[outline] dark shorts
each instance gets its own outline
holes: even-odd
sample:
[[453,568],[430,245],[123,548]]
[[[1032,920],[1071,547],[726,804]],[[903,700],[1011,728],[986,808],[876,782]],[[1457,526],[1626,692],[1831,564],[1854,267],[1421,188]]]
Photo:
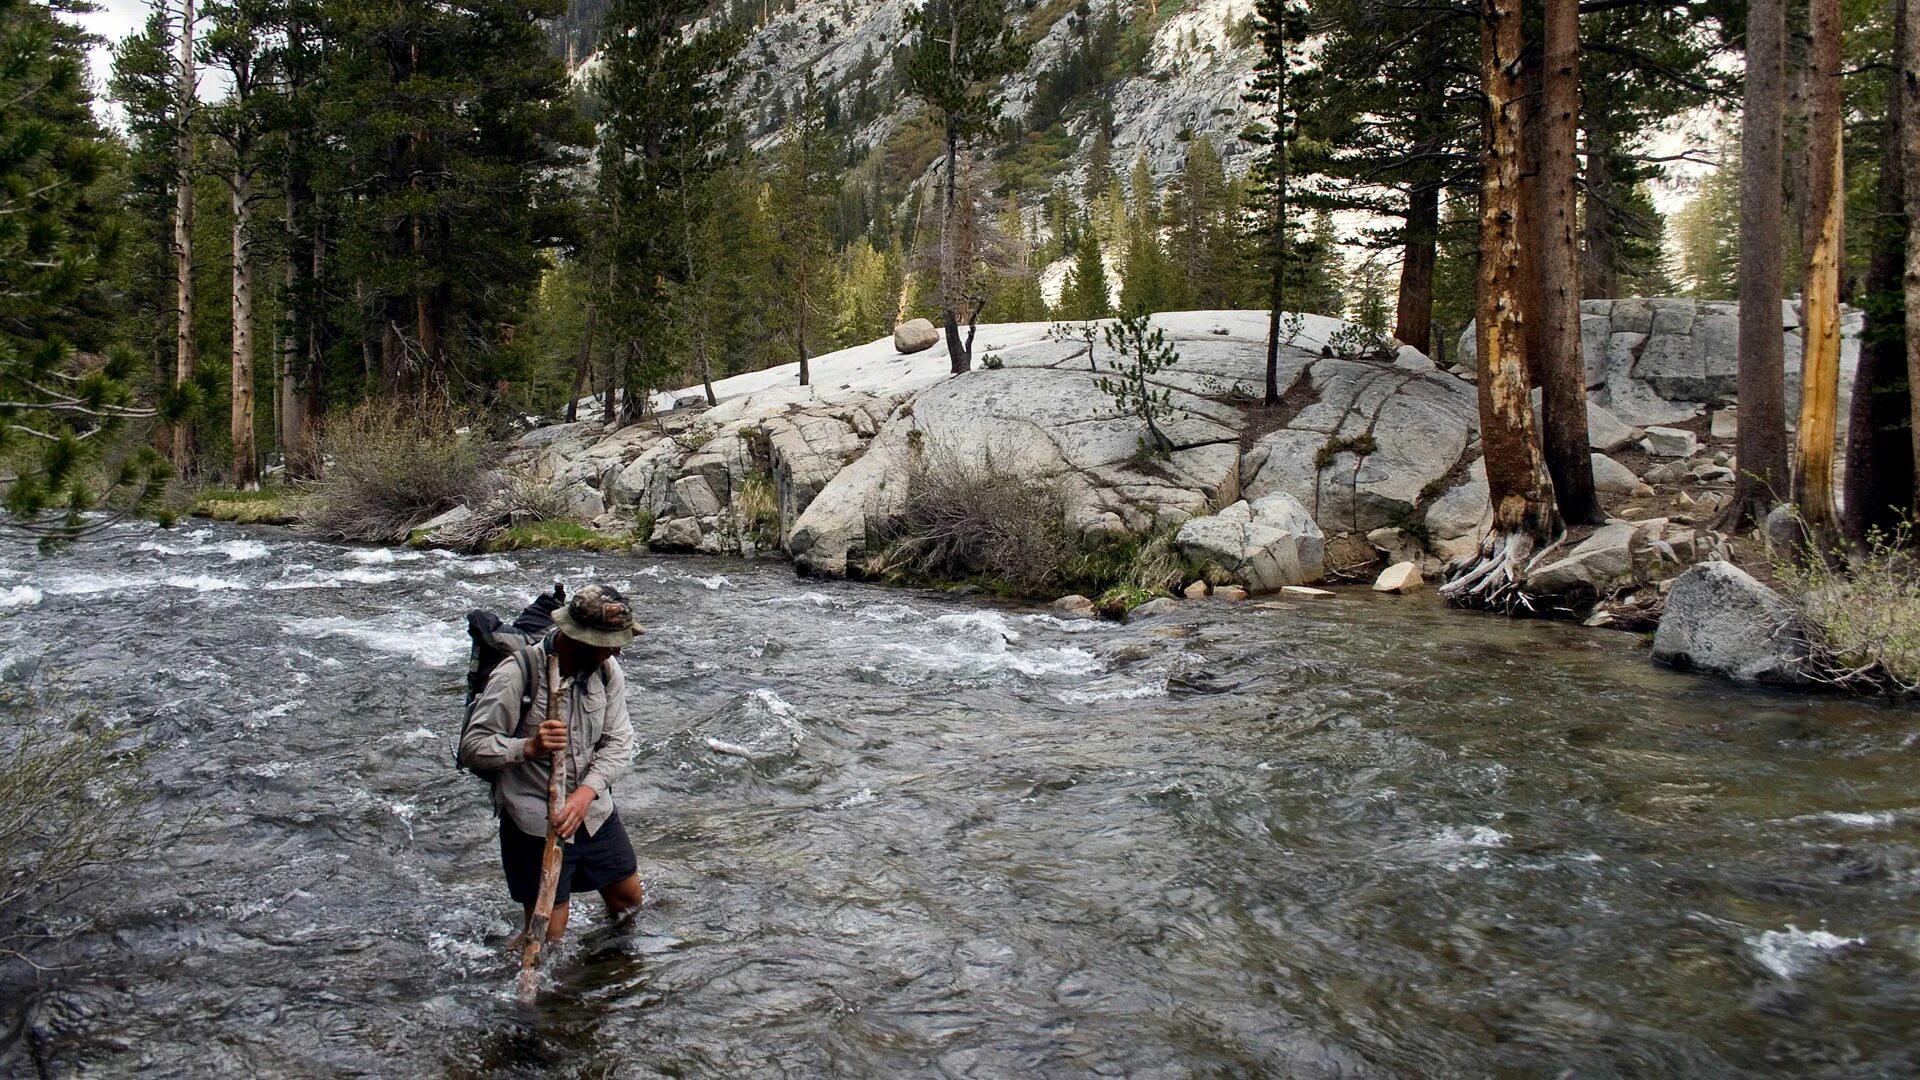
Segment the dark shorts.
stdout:
[[[593,836],[587,836],[584,827],[576,833],[572,843],[562,843],[563,862],[555,897],[555,905],[567,902],[573,891],[600,891],[637,872],[637,858],[617,813],[610,815]],[[500,835],[502,863],[512,899],[524,905],[535,904],[538,895],[546,837],[529,835],[518,829],[507,815],[502,814]]]

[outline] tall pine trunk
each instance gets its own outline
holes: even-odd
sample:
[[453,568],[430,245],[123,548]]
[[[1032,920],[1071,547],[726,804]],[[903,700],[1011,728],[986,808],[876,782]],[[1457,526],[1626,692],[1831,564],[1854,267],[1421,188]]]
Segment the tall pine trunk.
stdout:
[[[1904,202],[1907,183],[1899,151],[1904,139],[1901,78],[1896,65],[1888,80],[1886,137],[1882,154],[1871,248],[1865,282],[1866,328],[1862,338],[1849,418],[1845,474],[1844,529],[1847,539],[1857,546],[1865,544],[1872,533],[1890,535],[1913,516],[1915,479],[1910,387],[1908,382],[1901,281],[1908,239]],[[1901,5],[1896,2],[1894,33],[1896,58],[1903,49],[1908,32]]]
[[1616,195],[1611,162],[1612,133],[1607,129],[1608,119],[1589,101],[1586,116],[1585,188],[1580,292],[1583,299],[1610,299],[1617,295],[1615,231],[1620,227],[1615,212]]
[[589,302],[578,357],[578,365],[565,411],[566,423],[576,422],[579,400],[587,384],[591,362],[593,338],[597,316],[597,307]]
[[958,119],[949,116],[946,122],[944,191],[945,197],[940,245],[940,294],[942,319],[950,356],[950,370],[955,374],[967,372],[970,367],[970,355],[960,336],[954,294],[959,285],[956,268],[960,255],[954,249],[953,238],[957,211]]
[[1746,78],[1741,139],[1739,290],[1737,395],[1739,408],[1736,488],[1723,526],[1732,531],[1759,521],[1786,494],[1789,479],[1785,416],[1782,305],[1784,290],[1783,198],[1786,28],[1785,0],[1748,0]]
[[289,478],[299,476],[307,428],[306,407],[307,397],[300,384],[305,373],[300,370],[300,333],[301,319],[297,317],[300,261],[297,242],[298,210],[300,203],[293,184],[289,180],[285,197],[283,226],[288,249],[285,257],[282,284],[283,331],[276,338],[279,393],[279,417],[278,440]]
[[1522,327],[1520,276],[1522,249],[1529,240],[1521,232],[1520,145],[1523,135],[1518,73],[1521,39],[1521,0],[1480,0],[1482,81],[1486,101],[1482,156],[1481,259],[1477,287],[1478,392],[1482,442],[1495,522],[1477,559],[1456,566],[1441,592],[1453,603],[1506,609],[1527,603],[1523,592],[1527,570],[1538,548],[1559,528],[1549,484],[1535,435]]
[[[194,148],[192,119],[197,108],[193,43],[195,18],[194,0],[183,0],[182,29],[179,40],[175,162],[176,199],[173,220],[173,242],[176,278],[176,317],[174,387],[184,389],[192,380],[196,360],[192,326],[194,313],[193,258],[193,208]],[[171,453],[173,467],[183,475],[192,468],[193,434],[191,418],[183,416],[172,424]]]
[[1288,166],[1285,126],[1284,71],[1281,88],[1276,90],[1277,105],[1275,123],[1274,174],[1271,180],[1272,228],[1269,254],[1269,323],[1264,372],[1265,376],[1264,403],[1270,407],[1279,404],[1281,396],[1277,377],[1281,319],[1285,302],[1285,281],[1287,250],[1287,200]]
[[1399,281],[1394,338],[1430,356],[1432,341],[1433,278],[1437,262],[1437,240],[1441,185],[1421,180],[1409,193],[1402,272]]
[[1840,344],[1839,301],[1844,189],[1841,96],[1839,0],[1809,0],[1812,30],[1806,213],[1804,295],[1805,352],[1802,370],[1802,398],[1793,476],[1795,500],[1814,539],[1823,551],[1832,543],[1839,525],[1834,489],[1834,472]]
[[254,337],[253,293],[252,183],[250,153],[235,147],[236,161],[231,181],[233,213],[232,319],[231,338],[231,434],[233,486],[242,490],[259,489],[259,462],[255,436]]
[[1530,337],[1543,391],[1543,449],[1561,517],[1568,523],[1599,524],[1605,520],[1594,486],[1587,425],[1586,376],[1581,344],[1576,169],[1579,96],[1578,0],[1545,0],[1541,107],[1538,112],[1536,233],[1540,241],[1535,263],[1541,287],[1536,332]]
[[[1920,0],[1896,0],[1896,24],[1904,29],[1898,61],[1901,105],[1902,141],[1897,151],[1909,180],[1903,193],[1908,231],[1903,282],[1906,356],[1912,411],[1910,429],[1914,443],[1916,484],[1920,486],[1920,245],[1910,231],[1920,223]],[[1920,491],[1915,491],[1915,503],[1920,506]]]
[[1403,263],[1398,289],[1394,338],[1431,356],[1434,273],[1436,268],[1441,184],[1437,177],[1438,167],[1429,163],[1445,149],[1441,128],[1446,122],[1443,76],[1435,72],[1424,79],[1420,91],[1422,98],[1422,124],[1428,131],[1417,151],[1428,163],[1421,166],[1421,178],[1415,181],[1408,195]]

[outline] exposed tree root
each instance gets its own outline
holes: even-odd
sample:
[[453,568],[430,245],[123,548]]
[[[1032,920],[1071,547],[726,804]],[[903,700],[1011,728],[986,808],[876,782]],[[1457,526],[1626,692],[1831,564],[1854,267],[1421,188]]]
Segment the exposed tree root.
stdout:
[[1458,560],[1447,567],[1447,580],[1438,591],[1449,602],[1458,606],[1499,611],[1505,613],[1536,612],[1535,597],[1524,590],[1529,572],[1561,545],[1561,536],[1536,551],[1536,539],[1529,532],[1496,532],[1489,534],[1476,558]]

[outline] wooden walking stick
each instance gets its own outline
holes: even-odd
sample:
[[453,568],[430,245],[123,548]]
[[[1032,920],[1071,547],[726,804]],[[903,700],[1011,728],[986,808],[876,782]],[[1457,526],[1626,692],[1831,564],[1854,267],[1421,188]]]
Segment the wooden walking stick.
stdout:
[[[531,1004],[538,994],[538,964],[550,923],[558,881],[563,862],[556,822],[564,805],[564,774],[566,766],[566,750],[550,753],[549,817],[539,890],[531,918],[527,927],[521,969],[518,979],[518,996],[523,1003]],[[558,656],[549,652],[546,675],[548,695],[547,719],[561,716],[560,676]]]

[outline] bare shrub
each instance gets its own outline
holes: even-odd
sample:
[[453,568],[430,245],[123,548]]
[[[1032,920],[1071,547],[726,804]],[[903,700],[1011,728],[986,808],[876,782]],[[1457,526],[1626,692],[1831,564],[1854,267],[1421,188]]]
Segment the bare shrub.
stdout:
[[[178,833],[178,828],[156,831],[142,816],[152,799],[151,786],[142,773],[143,748],[126,746],[126,732],[84,723],[67,726],[42,719],[10,728],[5,744],[0,742],[0,868],[0,950],[24,959],[34,944],[63,936],[75,926],[70,899],[115,867],[146,856]],[[29,712],[41,712],[30,698],[24,705]]]
[[1036,480],[997,463],[992,452],[973,462],[952,451],[918,447],[909,455],[907,496],[885,531],[887,569],[941,579],[987,577],[1022,595],[1040,596],[1057,589],[1067,576],[1069,566],[1079,549],[1065,521],[1066,496],[1058,481]]
[[426,396],[410,401],[389,402],[371,401],[330,417],[320,444],[328,460],[324,477],[317,486],[320,507],[312,522],[324,534],[341,540],[386,542],[404,539],[413,527],[463,502],[475,502],[485,458],[481,446],[466,431],[459,413],[445,401]]

